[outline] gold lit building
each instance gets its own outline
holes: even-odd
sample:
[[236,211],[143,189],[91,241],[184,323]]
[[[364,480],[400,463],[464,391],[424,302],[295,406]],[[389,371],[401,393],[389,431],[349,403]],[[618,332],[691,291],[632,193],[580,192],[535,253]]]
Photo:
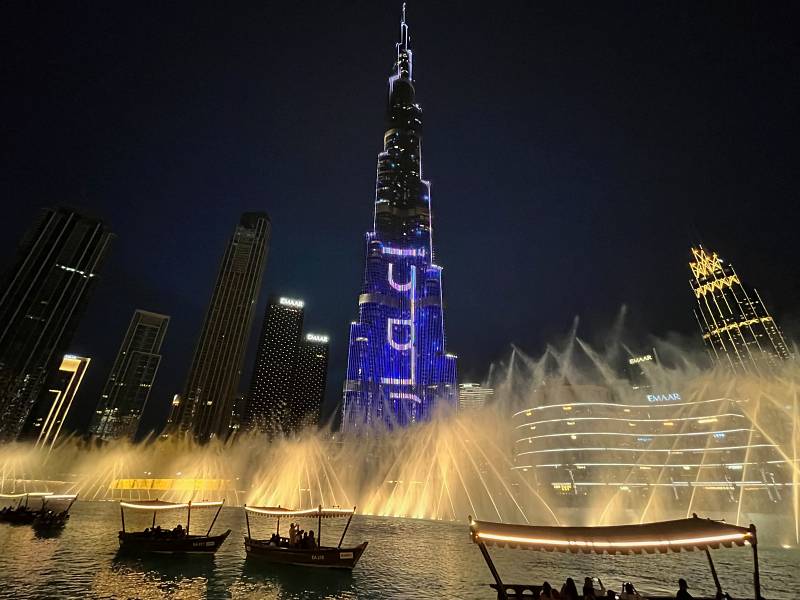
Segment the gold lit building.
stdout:
[[755,289],[744,285],[732,265],[723,261],[717,254],[700,246],[692,249],[693,259],[689,264],[692,274],[690,284],[697,303],[695,312],[707,350],[714,361],[729,365],[733,371],[741,373],[758,372],[790,357],[783,335]]

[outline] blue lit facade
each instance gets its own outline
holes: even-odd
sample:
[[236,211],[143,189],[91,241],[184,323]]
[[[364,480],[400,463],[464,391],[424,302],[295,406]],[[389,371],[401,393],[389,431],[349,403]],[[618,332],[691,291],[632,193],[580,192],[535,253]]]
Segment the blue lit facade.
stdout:
[[416,102],[412,73],[412,53],[404,14],[401,22],[396,64],[389,80],[387,118],[383,150],[378,157],[373,230],[366,235],[366,264],[359,302],[359,318],[350,326],[348,370],[344,386],[342,431],[356,431],[370,424],[407,425],[427,419],[438,404],[457,405],[456,357],[446,353],[441,280],[442,268],[433,262],[430,198],[430,184],[422,178],[421,148],[422,128],[422,110]]

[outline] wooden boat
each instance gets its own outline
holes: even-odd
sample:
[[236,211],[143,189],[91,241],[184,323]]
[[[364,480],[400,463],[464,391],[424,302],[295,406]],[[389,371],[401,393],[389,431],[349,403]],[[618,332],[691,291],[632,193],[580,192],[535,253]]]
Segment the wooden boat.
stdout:
[[[30,525],[43,512],[44,503],[46,497],[53,496],[52,492],[30,492],[32,493],[8,494],[0,494],[0,499],[13,500],[17,501],[16,506],[4,506],[0,512],[0,522],[15,524]],[[39,500],[43,503],[34,509],[30,505],[30,500]]]
[[[356,509],[327,508],[319,507],[315,509],[295,510],[279,507],[255,507],[244,505],[247,527],[247,534],[244,539],[247,556],[273,563],[326,568],[353,570],[367,547],[368,541],[355,546],[341,547]],[[317,538],[311,547],[303,547],[280,535],[280,518],[317,518]],[[342,518],[346,516],[348,519],[337,546],[326,546],[321,543],[321,524],[323,518]],[[270,539],[256,539],[251,536],[251,516],[265,516],[277,519],[276,532]]]
[[[72,506],[77,499],[77,495],[50,495],[43,498],[42,509],[33,521],[33,526],[36,531],[41,534],[59,531],[65,526],[70,516],[69,512]],[[67,502],[66,508],[61,503]]]
[[[221,534],[212,536],[211,531],[225,501],[204,501],[181,503],[168,502],[157,500],[148,500],[144,501],[134,501],[120,502],[122,529],[119,533],[120,552],[180,554],[214,554],[231,533],[230,529]],[[192,509],[208,508],[217,507],[216,513],[206,534],[190,534],[191,515]],[[148,528],[144,531],[127,531],[125,527],[125,508],[133,510],[153,512],[152,528]],[[187,510],[186,528],[180,524],[173,530],[162,530],[156,523],[157,513],[170,510]]]
[[[487,546],[495,546],[553,552],[612,554],[650,554],[699,550],[705,552],[716,589],[716,599],[729,597],[723,590],[709,550],[727,547],[751,545],[754,562],[753,583],[756,600],[763,600],[761,596],[756,533],[756,526],[743,527],[709,519],[702,519],[695,515],[691,518],[633,525],[589,527],[534,526],[497,523],[470,519],[470,537],[479,548],[495,581],[491,586],[497,593],[498,600],[507,600],[519,598],[538,598],[542,586],[533,584],[508,584],[502,580],[487,550]],[[644,594],[650,600],[672,600],[673,596],[666,597]],[[681,575],[675,574],[676,582]]]

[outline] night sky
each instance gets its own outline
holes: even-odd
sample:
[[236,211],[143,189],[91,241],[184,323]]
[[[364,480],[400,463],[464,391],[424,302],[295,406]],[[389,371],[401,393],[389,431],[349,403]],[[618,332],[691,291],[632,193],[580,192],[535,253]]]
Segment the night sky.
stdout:
[[[581,335],[589,340],[607,330],[623,303],[640,340],[675,332],[699,342],[688,283],[688,244],[698,240],[721,252],[755,286],[789,335],[800,329],[800,291],[796,263],[800,145],[800,63],[797,4],[726,2],[419,2],[408,5],[418,96],[425,114],[424,172],[431,181],[437,263],[443,265],[449,350],[459,355],[460,380],[482,379],[492,361],[507,357],[511,342],[535,355],[581,316]],[[71,421],[79,427],[88,419],[135,307],[172,315],[162,365],[144,422],[146,427],[162,421],[173,393],[181,391],[223,250],[242,211],[266,210],[273,220],[273,237],[253,333],[259,330],[268,293],[305,298],[307,327],[333,337],[327,410],[339,400],[346,359],[348,324],[355,317],[363,262],[363,235],[372,225],[376,155],[381,148],[387,76],[393,62],[400,2],[79,3],[5,2],[0,9],[3,56],[0,66],[2,226],[0,230],[0,269],[12,264],[17,243],[41,206],[67,204],[105,219],[117,236],[70,352],[94,357]],[[241,387],[248,384],[253,362],[248,359]]]

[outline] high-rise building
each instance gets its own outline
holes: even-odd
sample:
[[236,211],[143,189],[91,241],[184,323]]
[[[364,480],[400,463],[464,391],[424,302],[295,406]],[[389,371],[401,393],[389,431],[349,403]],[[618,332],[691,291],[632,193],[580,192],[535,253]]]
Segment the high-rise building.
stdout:
[[58,371],[48,379],[47,389],[42,392],[42,396],[32,412],[26,427],[28,436],[36,439],[36,446],[52,449],[56,442],[90,362],[89,358],[71,355],[64,355]]
[[289,427],[292,431],[296,431],[305,426],[317,426],[319,422],[321,409],[325,394],[329,354],[329,336],[320,334],[307,333],[299,344],[294,368],[293,381],[288,413]]
[[292,389],[293,373],[303,326],[304,310],[304,300],[284,297],[272,297],[267,305],[247,402],[245,421],[249,429],[254,429],[272,434],[287,430],[289,413],[288,406]]
[[244,213],[236,228],[224,255],[210,303],[189,371],[185,392],[176,408],[173,421],[179,431],[191,431],[198,440],[228,436],[232,405],[239,386],[244,358],[268,252],[271,225],[269,217],[264,213]]
[[0,290],[0,441],[13,440],[19,435],[41,393],[48,375],[56,371],[75,330],[97,276],[98,270],[107,253],[112,235],[100,220],[85,216],[66,208],[44,209],[22,241],[17,261]]
[[477,383],[461,383],[459,386],[459,411],[479,409],[487,405],[492,399],[494,395],[494,389]]
[[161,359],[161,347],[169,324],[170,316],[137,309],[134,313],[121,345],[102,393],[90,427],[90,432],[99,438],[109,440],[127,437],[132,439],[138,430],[139,422],[147,402]]
[[428,418],[440,402],[454,407],[457,401],[456,356],[446,353],[441,278],[443,268],[434,262],[431,220],[430,185],[423,177],[421,155],[422,111],[415,99],[409,32],[404,13],[400,25],[400,41],[396,44],[397,57],[388,84],[388,99],[383,151],[378,156],[373,229],[366,234],[366,262],[359,304],[359,317],[350,326],[348,367],[343,393],[342,430],[354,431],[372,423],[384,423],[390,426],[411,424]]
[[693,260],[689,264],[692,274],[690,285],[696,299],[695,312],[706,348],[714,362],[726,364],[737,373],[758,372],[776,365],[781,360],[789,358],[790,354],[780,329],[768,311],[757,291],[743,283],[732,265],[723,261],[717,254],[700,246],[692,249]]

